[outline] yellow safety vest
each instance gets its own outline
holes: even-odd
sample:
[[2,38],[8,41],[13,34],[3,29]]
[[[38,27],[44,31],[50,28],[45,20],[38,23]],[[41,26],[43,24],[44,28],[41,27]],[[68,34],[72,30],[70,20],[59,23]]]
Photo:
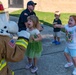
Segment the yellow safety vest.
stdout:
[[18,39],[16,42],[17,45],[21,45],[22,46],[26,48],[24,49],[27,49],[28,43],[28,41],[23,39]]
[[12,75],[14,75],[14,72],[12,70]]
[[[6,65],[7,63],[3,58],[0,62],[0,72]],[[14,75],[14,72],[12,70],[12,75]]]
[[6,62],[3,58],[0,62],[0,71],[5,67],[7,63]]

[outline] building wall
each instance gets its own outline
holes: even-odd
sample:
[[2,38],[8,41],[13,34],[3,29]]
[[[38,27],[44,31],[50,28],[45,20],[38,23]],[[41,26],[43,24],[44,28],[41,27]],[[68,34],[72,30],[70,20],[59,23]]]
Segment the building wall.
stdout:
[[8,8],[8,0],[0,0],[2,3],[4,7],[4,8]]
[[[59,10],[61,12],[72,12],[76,13],[76,0],[32,0],[37,3],[36,8],[35,6],[35,10],[47,12],[56,12],[54,11]],[[3,4],[4,6],[4,8],[8,8],[9,4],[8,6],[8,0],[0,0]],[[27,2],[30,0],[23,0],[23,7],[26,8],[27,4]]]
[[[76,12],[76,0],[34,0],[32,1],[37,2],[37,4],[35,8],[35,10],[49,12],[53,12],[57,10],[59,10],[61,12]],[[24,0],[24,8],[26,8],[26,3],[30,0]]]
[[23,5],[25,9],[27,6],[27,2],[30,0],[23,0]]

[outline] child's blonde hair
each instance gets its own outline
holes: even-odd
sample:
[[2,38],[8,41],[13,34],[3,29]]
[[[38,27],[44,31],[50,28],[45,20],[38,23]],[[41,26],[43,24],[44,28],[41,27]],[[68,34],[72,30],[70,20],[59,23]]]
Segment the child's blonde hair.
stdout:
[[60,15],[60,11],[55,11],[55,15]]
[[72,16],[75,22],[76,25],[76,15],[70,15],[71,18]]
[[33,27],[36,28],[38,27],[39,21],[38,17],[34,15],[30,15],[27,19],[28,20],[32,20],[33,22]]

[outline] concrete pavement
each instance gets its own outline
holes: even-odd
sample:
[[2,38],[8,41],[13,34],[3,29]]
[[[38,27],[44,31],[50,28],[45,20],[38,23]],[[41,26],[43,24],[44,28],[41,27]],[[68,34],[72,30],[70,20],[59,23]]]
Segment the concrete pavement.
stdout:
[[[64,50],[66,45],[65,40],[65,33],[61,32],[61,44],[59,45],[52,44],[53,38],[53,28],[45,25],[43,25],[44,27],[44,29],[41,33],[41,34],[43,38],[42,40],[43,50],[41,58],[38,59],[38,64],[37,62],[38,68],[39,68],[37,73],[33,74],[29,71],[31,70],[26,70],[25,67],[26,63],[27,65],[27,60],[26,55],[22,61],[14,63],[10,63],[9,61],[9,64],[11,68],[11,69],[15,71],[15,75],[71,75],[73,70],[73,66],[67,69],[64,68],[64,66],[66,62],[66,60],[64,56],[63,51]],[[18,18],[16,17],[10,17],[10,20],[14,20],[16,23],[18,20]]]
[[16,11],[21,9],[23,8],[6,8],[5,11],[8,11],[10,13],[14,11]]

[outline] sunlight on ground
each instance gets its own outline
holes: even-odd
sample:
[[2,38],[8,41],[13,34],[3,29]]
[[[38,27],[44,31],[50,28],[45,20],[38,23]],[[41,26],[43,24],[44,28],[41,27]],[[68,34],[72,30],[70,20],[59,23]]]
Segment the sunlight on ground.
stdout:
[[53,37],[53,34],[45,34],[47,35],[43,34],[42,33],[42,38],[49,38]]

